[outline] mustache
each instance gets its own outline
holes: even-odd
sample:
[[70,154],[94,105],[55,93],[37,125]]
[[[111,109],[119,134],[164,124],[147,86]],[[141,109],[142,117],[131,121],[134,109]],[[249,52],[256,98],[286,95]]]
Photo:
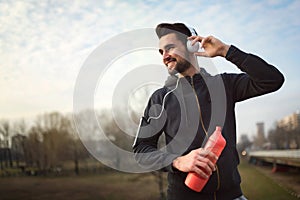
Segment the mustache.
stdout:
[[176,59],[172,57],[168,57],[164,59],[164,62],[167,62],[176,61]]

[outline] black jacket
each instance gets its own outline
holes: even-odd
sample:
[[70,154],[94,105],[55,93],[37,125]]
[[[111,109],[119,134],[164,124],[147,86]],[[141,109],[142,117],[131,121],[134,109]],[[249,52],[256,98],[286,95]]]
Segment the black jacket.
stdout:
[[[239,69],[246,73],[236,74],[229,74],[225,73],[214,76],[212,76],[203,69],[192,77],[186,77],[178,79],[177,77],[170,77],[164,87],[154,92],[149,101],[142,118],[135,142],[133,148],[135,154],[135,158],[140,165],[150,170],[156,170],[161,169],[169,172],[168,177],[169,186],[168,189],[168,199],[199,199],[200,197],[204,199],[211,199],[215,195],[221,199],[234,199],[242,194],[240,187],[241,180],[237,167],[239,163],[239,159],[236,147],[236,136],[235,103],[241,101],[257,96],[275,91],[281,87],[284,81],[283,75],[274,67],[255,55],[245,53],[232,45],[226,55],[226,59],[236,65]],[[226,141],[226,146],[217,162],[218,172],[214,172],[207,183],[202,192],[198,193],[191,190],[185,186],[184,181],[187,174],[179,171],[172,167],[172,161],[177,157],[189,153],[191,150],[202,147],[206,140],[213,131],[217,125],[222,127],[222,134]],[[161,135],[165,135],[165,140],[166,146],[158,148],[158,142]],[[208,131],[206,136],[203,126]]]

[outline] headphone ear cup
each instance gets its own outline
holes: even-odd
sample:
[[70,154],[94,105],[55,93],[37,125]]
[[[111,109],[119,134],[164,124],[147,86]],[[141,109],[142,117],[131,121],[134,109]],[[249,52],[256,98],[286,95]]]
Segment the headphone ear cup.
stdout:
[[194,53],[198,51],[199,49],[199,42],[196,42],[193,46],[192,44],[192,40],[187,40],[187,49],[190,53]]

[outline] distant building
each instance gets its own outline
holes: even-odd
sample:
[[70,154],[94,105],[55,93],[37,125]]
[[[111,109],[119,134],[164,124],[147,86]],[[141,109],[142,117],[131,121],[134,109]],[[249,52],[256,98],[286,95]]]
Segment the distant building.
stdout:
[[262,149],[265,143],[266,143],[265,132],[264,126],[264,122],[260,122],[256,123],[257,128],[257,132],[256,136],[254,140],[254,147],[257,149]]
[[295,149],[300,148],[300,112],[298,111],[297,111],[283,118],[277,122],[277,127],[281,129],[285,132],[286,132],[285,136],[286,140],[285,144],[285,148],[290,149]]
[[257,124],[256,122],[257,130],[257,136],[258,138],[262,138],[265,139],[264,123],[265,122],[258,122]]
[[300,112],[296,112],[283,118],[277,122],[277,126],[280,128],[282,128],[287,131],[290,131],[295,130],[300,127]]

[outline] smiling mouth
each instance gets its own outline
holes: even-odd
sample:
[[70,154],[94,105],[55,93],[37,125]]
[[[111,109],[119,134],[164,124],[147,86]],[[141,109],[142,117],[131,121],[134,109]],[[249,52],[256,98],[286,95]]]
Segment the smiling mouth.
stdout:
[[165,64],[167,67],[169,63],[172,62],[176,61],[176,59],[174,58],[168,58],[165,60]]

